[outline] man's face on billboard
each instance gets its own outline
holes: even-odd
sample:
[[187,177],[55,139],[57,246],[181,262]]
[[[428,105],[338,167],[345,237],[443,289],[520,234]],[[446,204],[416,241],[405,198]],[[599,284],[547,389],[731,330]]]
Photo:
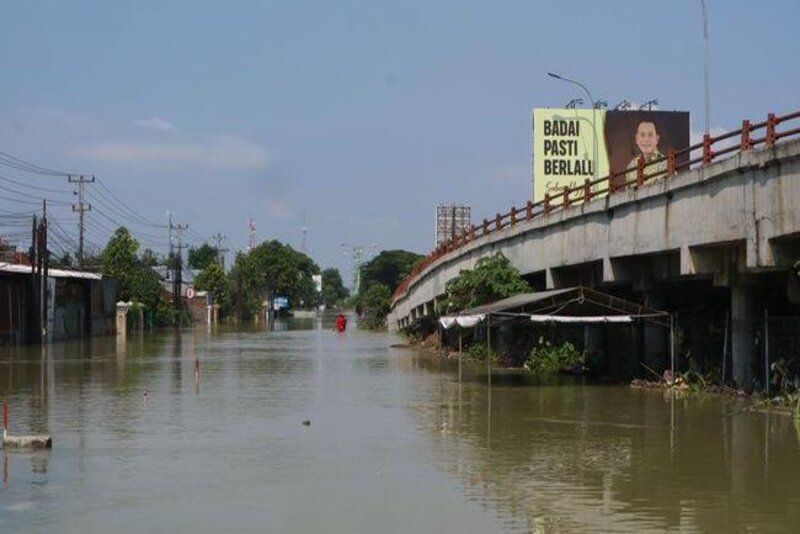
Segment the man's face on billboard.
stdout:
[[659,138],[654,122],[645,121],[638,124],[635,140],[637,146],[644,156],[651,156],[657,149]]

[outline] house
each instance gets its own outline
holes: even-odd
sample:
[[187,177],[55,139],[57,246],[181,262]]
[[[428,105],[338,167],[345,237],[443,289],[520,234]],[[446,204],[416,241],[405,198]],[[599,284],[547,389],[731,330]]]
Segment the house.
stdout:
[[[47,289],[45,298],[46,324],[46,340],[51,341],[114,334],[114,325],[116,281],[102,276],[98,273],[65,269],[52,268],[47,271]],[[36,282],[32,265],[12,264],[2,262],[0,266],[0,344],[10,345],[37,342],[40,338],[41,310],[41,293],[36,290]]]

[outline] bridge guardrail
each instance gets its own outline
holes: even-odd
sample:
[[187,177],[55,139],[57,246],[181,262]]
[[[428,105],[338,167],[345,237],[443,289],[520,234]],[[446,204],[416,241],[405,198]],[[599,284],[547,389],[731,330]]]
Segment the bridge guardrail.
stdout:
[[[472,225],[460,235],[440,245],[419,262],[398,286],[392,298],[393,305],[407,290],[412,280],[426,268],[441,257],[481,237],[531,219],[546,216],[554,211],[578,204],[586,203],[606,193],[610,195],[632,187],[637,188],[655,180],[668,178],[699,163],[706,166],[714,162],[716,158],[736,152],[744,152],[761,145],[771,147],[784,138],[800,135],[800,127],[795,127],[782,132],[778,132],[778,126],[800,118],[800,110],[781,116],[770,113],[765,121],[754,123],[743,119],[741,128],[716,136],[705,134],[702,141],[679,150],[670,149],[665,157],[646,162],[640,157],[636,168],[620,173],[615,173],[593,180],[587,178],[583,184],[572,188],[567,187],[553,196],[546,192],[544,200],[536,202],[528,201],[521,209],[513,205],[508,213],[497,213],[492,219],[484,219],[480,225]],[[739,143],[715,149],[715,145],[739,136]],[[764,130],[764,136],[756,137],[752,134]],[[677,163],[678,159],[688,155],[688,159],[682,163]],[[694,151],[701,151],[699,156],[691,157]],[[664,170],[654,170],[663,166],[664,161],[667,165]]]

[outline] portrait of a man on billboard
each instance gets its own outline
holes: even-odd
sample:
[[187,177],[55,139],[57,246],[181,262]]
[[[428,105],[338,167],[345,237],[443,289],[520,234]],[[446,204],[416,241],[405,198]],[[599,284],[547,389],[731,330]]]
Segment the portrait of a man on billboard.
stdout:
[[[641,158],[645,164],[644,173],[645,178],[664,175],[667,169],[666,156],[671,148],[678,151],[689,146],[689,112],[643,111],[615,111],[607,111],[604,131],[611,169],[617,177],[616,186],[635,180],[638,162]],[[677,164],[688,162],[689,157],[688,153],[678,157]]]

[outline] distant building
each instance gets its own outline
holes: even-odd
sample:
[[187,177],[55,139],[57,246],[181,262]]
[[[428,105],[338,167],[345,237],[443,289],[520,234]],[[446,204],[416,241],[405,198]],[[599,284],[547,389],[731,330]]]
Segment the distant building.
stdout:
[[439,205],[436,209],[436,221],[435,226],[436,238],[435,245],[436,247],[469,229],[471,224],[471,207],[460,205],[451,204],[449,205]]

